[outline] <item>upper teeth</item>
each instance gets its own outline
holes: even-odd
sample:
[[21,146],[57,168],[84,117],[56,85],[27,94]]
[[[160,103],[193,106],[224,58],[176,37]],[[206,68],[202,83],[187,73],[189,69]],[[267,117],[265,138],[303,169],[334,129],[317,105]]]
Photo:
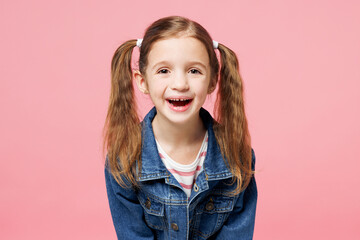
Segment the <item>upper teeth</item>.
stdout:
[[169,99],[172,101],[187,101],[189,99]]

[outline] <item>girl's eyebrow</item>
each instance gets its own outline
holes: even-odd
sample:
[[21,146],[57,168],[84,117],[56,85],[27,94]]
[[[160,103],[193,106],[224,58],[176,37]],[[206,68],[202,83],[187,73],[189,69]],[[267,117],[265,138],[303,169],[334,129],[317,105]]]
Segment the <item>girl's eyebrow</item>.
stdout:
[[158,65],[171,65],[168,61],[164,60],[166,61],[161,61],[155,64],[151,69],[151,70],[155,70],[155,67],[156,69]]
[[202,68],[207,69],[206,65],[203,63],[199,61],[192,61],[187,64],[192,65],[200,65]]

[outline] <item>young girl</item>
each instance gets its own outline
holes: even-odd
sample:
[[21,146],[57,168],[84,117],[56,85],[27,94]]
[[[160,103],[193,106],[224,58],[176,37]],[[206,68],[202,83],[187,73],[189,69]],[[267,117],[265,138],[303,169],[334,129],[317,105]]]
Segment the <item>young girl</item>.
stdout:
[[[112,76],[110,102],[106,120],[104,145],[107,150],[105,173],[108,198],[114,225],[118,239],[252,239],[253,234],[257,199],[257,189],[254,177],[255,156],[250,143],[250,137],[244,107],[242,79],[239,74],[237,56],[229,48],[212,40],[208,32],[199,24],[186,18],[175,16],[160,19],[153,23],[146,31],[143,39],[127,41],[117,49],[112,59],[111,72]],[[143,94],[149,94],[154,107],[140,123],[134,99],[133,78]],[[202,106],[207,96],[214,91],[218,83],[218,93],[215,107],[216,121]],[[131,52],[135,46],[140,47],[139,70],[131,71]],[[220,52],[220,65],[217,58],[216,49]]]

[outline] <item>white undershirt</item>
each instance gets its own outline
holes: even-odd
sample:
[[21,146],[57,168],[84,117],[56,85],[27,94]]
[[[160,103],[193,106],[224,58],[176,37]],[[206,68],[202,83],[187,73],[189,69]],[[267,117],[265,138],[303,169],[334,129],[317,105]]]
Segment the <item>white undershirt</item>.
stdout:
[[204,160],[206,155],[208,143],[208,135],[207,130],[199,151],[196,158],[192,163],[188,164],[181,164],[177,162],[170,158],[162,148],[156,139],[156,142],[160,157],[167,169],[172,173],[175,178],[183,188],[189,199],[191,194],[191,190],[198,174],[201,172]]

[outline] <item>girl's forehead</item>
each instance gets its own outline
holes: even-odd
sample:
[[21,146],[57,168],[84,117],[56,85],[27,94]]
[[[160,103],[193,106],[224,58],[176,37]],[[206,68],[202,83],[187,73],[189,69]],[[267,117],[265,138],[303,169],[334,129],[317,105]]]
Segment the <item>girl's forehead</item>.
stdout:
[[196,45],[196,46],[203,45],[204,49],[205,48],[204,44],[201,41],[194,37],[188,36],[182,36],[180,37],[172,37],[160,39],[154,42],[153,43],[151,49],[152,50],[157,47],[172,47],[176,46],[181,47],[185,46],[186,47],[192,47]]
[[208,54],[205,46],[202,42],[197,39],[193,37],[173,37],[171,38],[161,39],[153,43],[150,50],[148,57],[149,64],[154,61],[157,62],[157,61],[172,60],[176,61],[177,60],[190,61],[196,59],[205,63],[209,62]]

